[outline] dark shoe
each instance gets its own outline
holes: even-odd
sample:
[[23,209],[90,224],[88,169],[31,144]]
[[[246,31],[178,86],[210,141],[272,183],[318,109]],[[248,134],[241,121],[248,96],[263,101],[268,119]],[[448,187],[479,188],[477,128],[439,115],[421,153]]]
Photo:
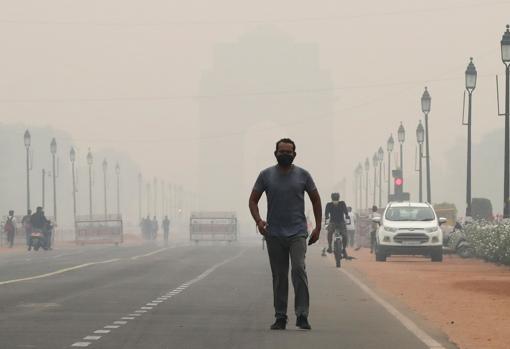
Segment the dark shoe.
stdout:
[[296,322],[296,326],[301,329],[307,330],[311,330],[311,327],[306,316],[302,315],[300,315],[299,317],[298,315]]
[[278,319],[276,319],[275,323],[271,325],[270,329],[273,330],[285,330],[286,328],[287,320],[282,318]]
[[331,254],[332,252],[332,248],[330,247],[328,247],[327,252]]

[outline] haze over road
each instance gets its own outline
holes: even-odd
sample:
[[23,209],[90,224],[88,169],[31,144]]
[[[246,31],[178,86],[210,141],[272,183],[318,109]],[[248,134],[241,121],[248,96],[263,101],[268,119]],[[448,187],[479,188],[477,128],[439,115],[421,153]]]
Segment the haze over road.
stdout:
[[[393,315],[361,289],[347,274],[338,271],[330,258],[320,257],[320,248],[314,247],[308,251],[308,270],[311,288],[311,308],[310,321],[313,328],[311,332],[294,330],[295,316],[289,311],[289,325],[287,331],[270,331],[269,326],[273,319],[271,278],[267,256],[258,244],[235,243],[228,245],[172,245],[167,248],[155,245],[123,246],[93,246],[29,254],[14,253],[0,256],[0,261],[3,266],[0,276],[0,328],[2,348],[62,348],[79,347],[102,348],[330,348],[404,348],[431,348],[410,331]],[[427,331],[445,348],[452,348],[443,335]]]

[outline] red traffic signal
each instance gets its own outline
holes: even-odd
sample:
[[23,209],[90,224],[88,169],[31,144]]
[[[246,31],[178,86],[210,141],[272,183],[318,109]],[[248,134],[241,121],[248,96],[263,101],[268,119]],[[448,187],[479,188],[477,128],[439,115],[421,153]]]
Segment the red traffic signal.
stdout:
[[395,186],[398,186],[399,187],[403,185],[403,179],[401,178],[395,178],[394,181]]

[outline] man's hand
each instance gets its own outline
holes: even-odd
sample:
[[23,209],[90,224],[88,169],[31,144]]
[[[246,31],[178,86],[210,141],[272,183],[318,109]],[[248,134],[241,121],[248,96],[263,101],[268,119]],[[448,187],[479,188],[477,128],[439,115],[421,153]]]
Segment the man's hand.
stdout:
[[311,234],[308,243],[308,245],[311,245],[318,241],[318,240],[320,236],[320,228],[315,227]]
[[267,234],[267,229],[268,225],[266,221],[262,220],[260,220],[257,224],[257,226],[258,230],[261,235],[266,236]]

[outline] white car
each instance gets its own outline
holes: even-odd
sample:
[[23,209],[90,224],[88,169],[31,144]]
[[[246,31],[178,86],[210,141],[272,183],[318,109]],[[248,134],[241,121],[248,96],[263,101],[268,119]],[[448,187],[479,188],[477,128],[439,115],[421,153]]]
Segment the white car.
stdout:
[[395,255],[421,255],[430,257],[433,262],[441,262],[443,258],[442,246],[443,244],[443,235],[440,225],[446,222],[446,218],[438,218],[431,204],[425,203],[403,202],[392,202],[387,205],[382,217],[375,217],[371,220],[379,225],[376,235],[376,243],[375,247],[376,261],[380,261],[384,262],[388,256]]

